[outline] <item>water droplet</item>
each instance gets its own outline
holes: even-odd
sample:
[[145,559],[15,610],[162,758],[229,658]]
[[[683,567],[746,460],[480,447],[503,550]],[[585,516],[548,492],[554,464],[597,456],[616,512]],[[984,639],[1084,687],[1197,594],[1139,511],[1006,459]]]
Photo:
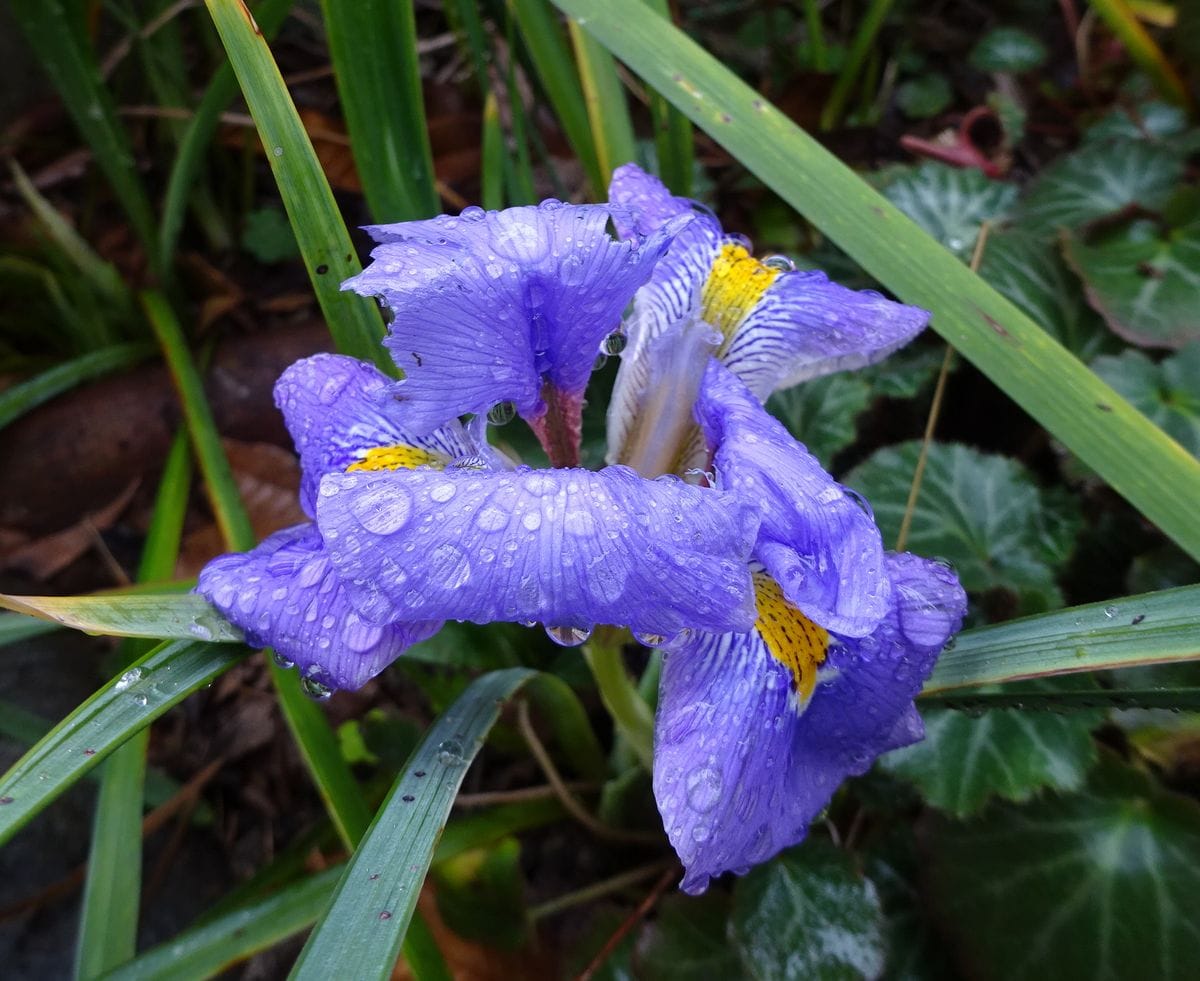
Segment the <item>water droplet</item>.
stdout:
[[608,355],[601,353],[598,354],[593,363],[593,371],[598,371],[604,368],[608,361]]
[[516,415],[516,408],[513,402],[509,401],[503,401],[495,405],[488,411],[487,416],[488,422],[493,425],[501,426],[511,422]]
[[380,879],[380,873],[374,872],[369,875],[368,878],[370,881],[374,881]]
[[1104,614],[1107,619],[1112,619],[1117,615],[1118,611],[1117,606],[1109,605],[1104,610]]
[[277,145],[273,149],[273,155],[277,158],[282,157],[284,150],[282,146]]
[[796,266],[793,260],[784,255],[777,254],[773,254],[764,257],[761,261],[763,265],[773,270],[780,272],[790,272],[795,270]]
[[619,355],[626,348],[628,341],[627,336],[623,330],[618,329],[605,337],[601,345],[601,350],[603,354],[611,356]]
[[719,801],[723,784],[722,776],[719,770],[708,766],[695,769],[686,777],[686,792],[689,806],[694,810],[703,813],[711,812]]
[[115,691],[120,692],[125,691],[142,679],[143,673],[140,668],[132,668],[121,675],[121,676],[115,684]]
[[461,744],[455,740],[446,740],[438,745],[438,760],[443,766],[454,767],[463,765],[465,761]]
[[304,694],[315,701],[321,701],[328,700],[331,696],[333,692],[332,688],[322,683],[310,675],[306,675],[300,678],[300,687]]
[[136,705],[143,707],[147,705],[148,700],[146,695],[140,693],[133,696],[133,700]]
[[638,643],[651,648],[662,646],[666,640],[665,636],[659,634],[638,632],[634,631],[634,637]]
[[214,635],[211,629],[208,625],[202,618],[198,617],[188,626],[189,633],[201,641],[211,641]]
[[275,664],[281,669],[288,670],[295,666],[294,662],[289,659],[278,651],[274,651],[272,655]]
[[574,647],[582,644],[591,636],[591,629],[568,626],[546,626],[546,632],[549,638],[558,645],[566,647]]

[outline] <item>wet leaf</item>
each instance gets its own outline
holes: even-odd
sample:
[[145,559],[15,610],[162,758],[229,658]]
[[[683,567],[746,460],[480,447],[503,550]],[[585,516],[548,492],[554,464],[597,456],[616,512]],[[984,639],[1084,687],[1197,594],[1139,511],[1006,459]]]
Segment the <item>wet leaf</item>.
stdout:
[[716,978],[732,981],[747,977],[736,950],[726,939],[731,903],[728,895],[714,889],[697,897],[675,894],[666,896],[658,903],[656,918],[641,931],[634,953],[635,976],[655,981],[705,981]]
[[1085,359],[1096,355],[1111,339],[1100,317],[1087,303],[1077,281],[1052,243],[1035,235],[1017,229],[991,232],[980,268],[980,275],[1019,307],[1044,329],[1077,355]]
[[1157,364],[1140,352],[1128,350],[1115,357],[1101,357],[1092,363],[1093,370],[1153,421],[1195,455],[1200,456],[1200,342],[1194,342]]
[[934,116],[946,109],[953,97],[951,86],[944,75],[931,73],[910,79],[900,84],[896,90],[896,102],[905,114],[914,119],[922,119]]
[[994,221],[1006,215],[1016,201],[1017,191],[1014,186],[991,180],[978,170],[957,168],[928,161],[916,167],[899,170],[898,176],[890,176],[882,192],[892,203],[952,252],[965,261],[970,258],[983,221]]
[[1045,236],[1052,236],[1061,228],[1076,229],[1097,219],[1113,215],[1135,205],[1153,212],[1164,207],[1183,176],[1183,157],[1177,150],[1140,140],[1117,139],[1088,145],[1044,170],[1032,184],[1015,211],[1014,218],[1021,229]]
[[1163,140],[1183,135],[1188,129],[1187,113],[1183,108],[1160,101],[1150,101],[1137,106],[1119,106],[1102,117],[1085,132],[1084,139],[1086,143],[1101,142],[1115,138]]
[[[975,814],[994,797],[1023,802],[1042,789],[1079,790],[1096,758],[1096,749],[1089,732],[1105,718],[1102,710],[1079,711],[1061,715],[1048,712],[1027,712],[1016,709],[992,710],[977,716],[949,709],[926,709],[921,712],[926,725],[926,738],[921,742],[885,755],[881,761],[884,769],[915,784],[929,804],[961,818]],[[997,686],[981,690],[1015,692],[1047,692],[1062,688],[1062,682],[1040,681]]]
[[856,417],[867,407],[871,398],[871,387],[856,373],[840,373],[815,379],[774,394],[768,404],[768,410],[784,423],[792,434],[799,440],[827,467],[835,454],[854,441]]
[[1196,304],[1200,280],[1200,220],[1195,220],[1181,227],[1163,230],[1139,220],[1091,245],[1080,236],[1068,234],[1063,237],[1067,259],[1086,283],[1088,299],[1117,334],[1136,345],[1177,348],[1200,338],[1200,304]]
[[[1057,598],[1055,574],[1070,552],[1080,521],[1073,501],[1041,490],[1022,466],[1010,458],[986,454],[959,444],[932,444],[913,517],[907,547],[918,554],[937,557],[952,563],[967,591],[980,592],[999,587],[1028,594],[1026,603],[1053,603]],[[847,475],[844,481],[864,495],[871,504],[887,545],[896,542],[920,449],[920,442],[912,441],[881,449]]]
[[822,840],[813,839],[752,870],[735,885],[730,935],[748,974],[754,978],[775,981],[790,979],[876,978],[883,969],[885,954],[883,913],[875,886],[856,871],[849,856]]
[[990,31],[979,41],[971,52],[968,59],[971,65],[981,71],[1019,73],[1033,70],[1045,62],[1047,55],[1046,47],[1038,38],[1020,29],[1011,27],[999,27]]
[[1107,981],[1131,978],[1182,979],[1194,977],[1196,931],[1193,900],[1200,889],[1200,811],[1194,802],[1162,791],[1142,773],[1109,760],[1094,775],[1085,794],[1050,796],[1026,806],[1005,804],[989,809],[980,819],[963,824],[938,817],[927,828],[928,872],[934,906],[972,977],[997,980],[1036,977],[1086,978]]

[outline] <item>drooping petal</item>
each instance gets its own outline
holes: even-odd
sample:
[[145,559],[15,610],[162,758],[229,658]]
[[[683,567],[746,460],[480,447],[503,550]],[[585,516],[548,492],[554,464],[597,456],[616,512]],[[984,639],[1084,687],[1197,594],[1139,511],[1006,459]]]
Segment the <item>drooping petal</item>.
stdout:
[[725,629],[747,626],[754,619],[746,562],[758,522],[754,509],[720,492],[671,481],[646,481],[623,466],[597,472],[570,470],[496,472],[428,471],[328,475],[321,483],[317,523],[358,610],[371,621],[454,619],[475,621],[539,621],[547,625],[588,629],[597,623],[626,625],[640,632],[669,635],[691,626]]
[[694,201],[672,195],[668,188],[657,178],[649,174],[633,163],[627,163],[614,169],[609,187],[609,202],[623,209],[614,216],[620,236],[626,238],[638,235],[649,235],[677,216],[694,212]]
[[273,648],[278,656],[294,663],[303,676],[330,688],[357,689],[385,668],[409,646],[432,635],[441,625],[441,621],[375,624],[364,621],[350,603],[314,524],[304,524],[275,533],[249,552],[224,555],[209,563],[200,574],[198,591],[226,617],[244,630],[249,645]]
[[543,385],[551,385],[569,399],[581,397],[603,339],[619,326],[621,314],[638,287],[645,283],[678,227],[666,226],[643,240],[620,241],[608,235],[607,222],[620,210],[607,206],[570,206],[548,200],[541,205],[488,213],[473,207],[458,216],[370,228],[381,244],[372,252],[374,263],[343,286],[361,294],[380,297],[395,314],[387,346],[407,375],[395,391],[412,405],[412,425],[427,431],[464,412],[483,413],[501,401],[511,401],[523,417],[532,420],[544,415]]
[[847,490],[825,473],[816,459],[785,430],[730,371],[711,359],[695,412],[713,453],[719,487],[760,506],[762,521],[753,555],[782,587],[788,599],[824,628],[851,637],[869,633],[887,612],[889,591],[881,536],[871,516]]
[[457,459],[474,455],[480,450],[455,419],[425,435],[413,432],[407,422],[408,408],[390,397],[394,382],[372,365],[343,355],[319,354],[294,363],[282,374],[275,387],[275,399],[299,453],[302,471],[301,504],[307,514],[313,516],[318,485],[324,474],[355,468],[389,469],[425,465],[443,467]]
[[710,878],[730,870],[739,874],[799,841],[846,777],[864,772],[880,753],[920,739],[924,731],[912,703],[945,641],[961,622],[966,598],[950,570],[909,556],[888,556],[896,606],[870,637],[854,639],[832,637],[783,601],[780,591],[759,587],[759,620],[747,633],[697,634],[669,650],[665,658],[656,723],[654,789],[667,833],[687,871],[681,887],[687,892],[703,892]]
[[[753,267],[746,277],[759,276],[762,289],[756,296],[727,296],[712,290],[713,300],[705,306],[706,318],[736,317],[736,325],[726,334],[729,338],[718,357],[763,401],[775,390],[838,371],[862,367],[877,362],[912,340],[928,324],[929,312],[892,301],[873,291],[853,291],[830,281],[821,271],[775,271],[753,258],[741,244],[726,242],[722,249],[723,261],[731,267],[746,265]],[[733,309],[719,308],[726,298]]]

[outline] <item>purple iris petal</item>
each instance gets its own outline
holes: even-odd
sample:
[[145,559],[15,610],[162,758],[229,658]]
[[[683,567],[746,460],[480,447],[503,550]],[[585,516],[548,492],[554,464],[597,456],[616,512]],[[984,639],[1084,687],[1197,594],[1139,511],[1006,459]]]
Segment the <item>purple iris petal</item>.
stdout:
[[704,891],[710,878],[728,871],[742,872],[802,839],[809,825],[846,777],[864,772],[880,753],[918,740],[924,733],[912,704],[946,639],[960,625],[966,598],[950,570],[909,555],[888,556],[895,606],[871,636],[833,641],[812,698],[801,712],[790,685],[790,672],[771,655],[760,633],[698,634],[666,653],[656,724],[654,789],[667,833],[687,871],[681,887],[690,893]]
[[794,271],[782,273],[763,295],[724,350],[720,359],[763,401],[775,390],[838,371],[858,368],[880,361],[913,339],[926,325],[931,315],[923,309],[894,302],[871,290],[855,291],[831,282],[822,271]]
[[871,631],[887,611],[889,592],[882,541],[871,515],[839,484],[823,471],[818,461],[782,427],[731,372],[713,360],[709,363],[695,412],[714,454],[718,486],[761,508],[762,522],[753,555],[780,585],[786,597],[821,627],[850,636],[861,636]]
[[458,216],[369,228],[379,242],[370,266],[343,286],[358,293],[380,297],[395,314],[387,346],[407,376],[396,392],[410,403],[410,425],[427,431],[464,412],[482,413],[501,401],[511,401],[522,416],[533,421],[546,412],[542,386],[549,384],[568,401],[581,398],[603,338],[619,327],[621,314],[637,289],[647,280],[679,225],[667,225],[644,240],[619,241],[608,234],[607,223],[621,211],[610,206],[572,206],[549,200],[540,205],[489,212],[471,207]]
[[[890,301],[872,291],[853,291],[830,282],[822,272],[765,270],[751,260],[748,243],[740,237],[724,235],[716,218],[703,214],[676,238],[648,285],[640,291],[634,307],[645,324],[629,331],[654,335],[671,321],[695,311],[715,325],[722,324],[729,334],[718,356],[763,401],[774,391],[821,375],[874,363],[910,341],[926,324],[930,315],[924,310]],[[610,199],[633,212],[621,231],[649,234],[672,216],[700,207],[693,202],[673,196],[658,180],[630,164],[616,170],[610,189]],[[754,264],[769,284],[745,310],[737,307],[738,302],[750,302],[736,289],[714,292],[709,310],[700,299],[722,255],[728,262]],[[631,362],[639,352],[631,345],[624,359]],[[734,283],[743,283],[743,275],[733,275]]]
[[304,676],[331,688],[357,689],[381,671],[409,646],[432,635],[441,625],[440,621],[377,625],[364,621],[351,605],[314,524],[304,524],[275,533],[249,552],[225,555],[209,563],[200,574],[198,591],[230,621],[242,627],[251,646],[273,647],[277,655],[295,664]]
[[547,625],[588,629],[597,623],[626,625],[639,632],[671,635],[687,627],[743,630],[755,619],[746,562],[758,523],[755,509],[726,494],[673,480],[647,481],[625,467],[594,472],[578,469],[500,472],[459,470],[327,475],[322,482],[317,511],[319,528],[357,609],[374,623],[401,620],[539,621]]
[[476,448],[456,420],[423,436],[411,431],[407,406],[390,397],[394,382],[369,363],[342,355],[320,354],[294,363],[282,374],[275,387],[275,399],[299,453],[302,471],[301,504],[307,514],[314,515],[318,483],[326,473],[343,471],[361,458],[365,450],[404,444],[439,456],[443,464],[476,452]]

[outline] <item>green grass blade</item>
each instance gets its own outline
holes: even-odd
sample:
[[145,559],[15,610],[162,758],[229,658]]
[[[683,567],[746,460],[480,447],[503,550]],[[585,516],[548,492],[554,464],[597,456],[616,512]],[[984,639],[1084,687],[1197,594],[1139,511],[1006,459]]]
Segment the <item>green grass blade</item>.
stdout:
[[382,319],[372,302],[351,293],[341,293],[339,283],[362,270],[325,176],[281,76],[259,28],[241,0],[205,0],[254,119],[320,305],[338,350],[377,364],[385,371],[394,375],[396,369],[380,344],[383,334]]
[[962,632],[941,657],[922,694],[930,694],[1035,677],[1200,659],[1200,584],[1081,606]]
[[40,193],[15,160],[9,162],[15,188],[50,240],[71,265],[75,267],[92,286],[98,294],[117,307],[131,307],[131,297],[128,289],[112,264],[100,258],[90,245],[60,213]]
[[291,974],[300,979],[353,978],[357,981],[390,977],[439,838],[463,777],[498,715],[500,705],[534,674],[527,669],[507,669],[479,677],[432,727],[410,759],[344,873],[328,912],[309,938]]
[[[203,166],[205,154],[217,130],[222,113],[237,95],[238,83],[231,65],[226,62],[216,72],[181,136],[172,165],[163,202],[159,233],[159,248],[165,265],[171,265],[182,228],[190,194]],[[255,8],[255,19],[265,38],[273,38],[296,0],[265,0]]]
[[[692,189],[694,162],[694,140],[691,121],[657,91],[650,89],[650,108],[653,125],[659,176],[676,195],[690,196]],[[670,19],[671,15],[669,0],[646,0],[647,4],[662,17]]]
[[128,136],[119,123],[112,96],[101,78],[94,54],[86,42],[77,5],[60,0],[11,0],[10,9],[43,70],[49,75],[75,124],[122,205],[133,229],[146,251],[152,267],[160,271],[153,213],[146,193],[139,181]]
[[872,0],[860,22],[849,51],[822,112],[820,121],[822,129],[832,129],[839,121],[855,84],[863,80],[862,65],[872,50],[877,34],[892,6],[894,0]]
[[624,163],[636,160],[636,141],[625,91],[617,72],[616,63],[609,52],[582,30],[576,22],[571,21],[568,25],[601,175],[604,187],[608,186],[613,170]]
[[850,170],[720,63],[638,0],[610,0],[602,5],[584,0],[555,0],[569,15],[586,20],[586,28],[653,87],[662,92],[746,167],[840,246],[868,272],[905,301],[933,311],[932,326],[1032,416],[1193,557],[1200,560],[1200,523],[1194,503],[1200,482],[1200,461],[1163,433],[1038,326],[938,244]]
[[497,101],[494,93],[489,92],[484,104],[481,146],[481,206],[487,210],[498,210],[504,206],[504,181],[506,150]]
[[241,646],[208,644],[195,641],[176,641],[160,645],[98,691],[63,720],[0,779],[0,845],[42,809],[137,732],[194,692],[246,657],[247,649]]
[[154,352],[153,346],[144,343],[130,342],[104,347],[64,362],[28,380],[15,385],[0,393],[0,430],[39,405],[85,382],[129,367],[145,359]]
[[[94,978],[135,955],[141,888],[142,818],[150,730],[148,726],[133,736],[103,764],[93,828],[92,840],[81,909],[75,968],[77,978]],[[170,577],[176,564],[190,490],[192,463],[186,432],[178,433],[167,457],[137,575],[138,581],[154,581]],[[144,642],[126,641],[130,661],[145,652],[135,648]]]
[[537,74],[567,138],[583,166],[595,194],[604,198],[607,186],[603,169],[600,165],[590,126],[587,107],[569,48],[564,38],[555,12],[546,0],[508,0]]
[[1186,85],[1167,57],[1138,19],[1127,0],[1092,0],[1090,6],[1125,46],[1130,56],[1150,78],[1163,97],[1179,105],[1189,106],[1191,102]]
[[61,625],[22,614],[0,614],[0,647],[36,637],[59,630]]
[[314,922],[327,905],[343,868],[339,866],[306,878],[265,899],[229,913],[188,931],[150,950],[105,977],[112,981],[187,981],[208,978],[304,929]]
[[248,549],[256,542],[254,532],[239,496],[234,478],[220,441],[199,373],[196,368],[181,328],[169,304],[161,294],[147,291],[141,294],[140,298],[147,317],[158,340],[176,389],[218,526],[224,539],[234,549]]
[[431,217],[441,210],[434,179],[432,152],[425,117],[413,4],[413,0],[321,0],[336,84],[357,169],[372,216],[380,223]]
[[198,639],[210,642],[240,642],[244,639],[240,629],[221,617],[202,597],[192,594],[162,593],[105,593],[70,597],[0,595],[0,607],[53,624],[47,630],[60,626],[102,635],[177,640]]

